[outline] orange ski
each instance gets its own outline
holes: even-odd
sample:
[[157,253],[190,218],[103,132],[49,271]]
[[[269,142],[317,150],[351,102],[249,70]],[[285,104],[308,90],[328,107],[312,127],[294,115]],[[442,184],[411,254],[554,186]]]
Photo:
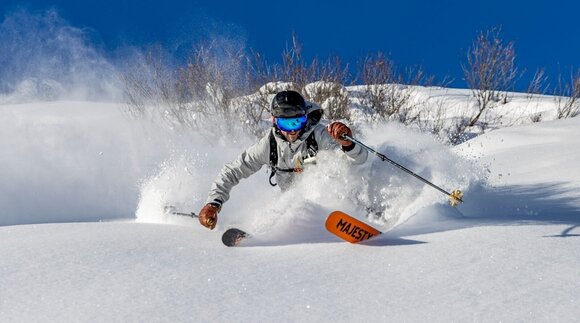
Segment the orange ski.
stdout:
[[381,234],[382,232],[361,221],[352,217],[347,214],[340,211],[333,211],[328,217],[325,224],[327,230],[344,240],[354,244],[371,238],[374,236]]

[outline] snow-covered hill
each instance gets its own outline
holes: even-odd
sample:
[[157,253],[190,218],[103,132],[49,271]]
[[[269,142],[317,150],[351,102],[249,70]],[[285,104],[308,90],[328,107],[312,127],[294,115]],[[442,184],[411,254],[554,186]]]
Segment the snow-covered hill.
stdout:
[[[576,141],[580,133],[580,118],[523,125],[492,131],[453,148],[440,144],[431,136],[394,124],[365,128],[360,135],[370,145],[447,189],[463,188],[465,203],[456,209],[448,206],[443,195],[371,156],[362,167],[351,167],[332,154],[322,155],[317,170],[307,174],[294,190],[282,194],[268,185],[266,172],[259,172],[236,187],[229,202],[224,206],[217,231],[207,231],[189,218],[175,218],[162,214],[163,205],[172,204],[183,210],[198,210],[218,169],[253,141],[242,136],[208,145],[206,140],[189,131],[171,132],[153,122],[125,118],[118,105],[82,102],[56,102],[0,106],[0,317],[2,322],[108,321],[437,321],[575,322],[580,315],[580,174],[575,163],[580,157]],[[384,211],[385,217],[372,222],[382,229],[398,224],[393,230],[363,245],[347,245],[325,231],[323,225],[327,213],[338,208],[360,218],[369,204]],[[256,235],[245,247],[230,249],[220,244],[220,232],[235,225]]]

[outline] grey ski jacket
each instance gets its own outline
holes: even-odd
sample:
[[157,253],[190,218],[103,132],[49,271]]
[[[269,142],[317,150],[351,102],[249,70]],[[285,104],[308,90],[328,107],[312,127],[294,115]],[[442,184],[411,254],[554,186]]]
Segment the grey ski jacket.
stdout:
[[[245,150],[232,162],[224,166],[213,183],[210,190],[206,203],[217,203],[221,205],[229,199],[231,189],[238,184],[241,179],[246,178],[255,173],[265,165],[269,165],[270,161],[270,144],[269,135],[273,133],[277,144],[278,158],[277,167],[281,169],[292,169],[302,165],[309,156],[307,149],[306,139],[314,131],[314,137],[318,145],[318,151],[325,150],[337,150],[341,149],[341,145],[333,139],[327,131],[325,125],[317,124],[308,129],[294,142],[290,143],[280,134],[274,128],[256,143]],[[368,152],[357,144],[350,150],[344,152],[351,159],[354,164],[362,164],[367,160]],[[278,185],[283,191],[292,185],[293,178],[297,174],[293,172],[284,172],[278,171],[275,176]]]

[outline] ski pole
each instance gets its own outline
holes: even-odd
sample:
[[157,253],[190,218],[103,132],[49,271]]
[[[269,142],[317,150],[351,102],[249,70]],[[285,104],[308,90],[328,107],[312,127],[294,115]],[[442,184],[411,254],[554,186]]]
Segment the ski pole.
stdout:
[[418,179],[441,192],[447,195],[450,199],[450,206],[456,206],[463,202],[462,198],[464,194],[459,190],[455,190],[450,193],[429,181],[396,162],[384,155],[380,153],[356,139],[343,133],[342,138],[347,139],[360,145],[377,156],[383,161],[386,161],[407,173]]
[[[173,206],[165,206],[164,211],[173,215],[186,216],[193,218],[199,218],[199,215],[193,212],[188,213],[180,212],[176,211],[176,208]],[[207,224],[211,226],[212,225],[214,221],[211,218],[206,220]]]
[[196,214],[192,212],[190,213],[175,212],[171,212],[171,214],[175,215],[186,216],[194,218],[198,218],[199,216]]

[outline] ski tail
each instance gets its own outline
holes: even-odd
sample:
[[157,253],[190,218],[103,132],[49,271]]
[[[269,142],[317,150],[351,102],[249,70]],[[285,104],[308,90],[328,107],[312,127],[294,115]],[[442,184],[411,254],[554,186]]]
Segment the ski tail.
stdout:
[[224,232],[222,236],[222,240],[223,244],[229,247],[233,247],[237,246],[245,239],[249,237],[249,235],[245,232],[239,229],[234,228],[230,228]]
[[325,225],[327,230],[342,239],[351,243],[356,243],[367,240],[382,233],[378,230],[367,224],[340,211],[333,211],[327,218]]

